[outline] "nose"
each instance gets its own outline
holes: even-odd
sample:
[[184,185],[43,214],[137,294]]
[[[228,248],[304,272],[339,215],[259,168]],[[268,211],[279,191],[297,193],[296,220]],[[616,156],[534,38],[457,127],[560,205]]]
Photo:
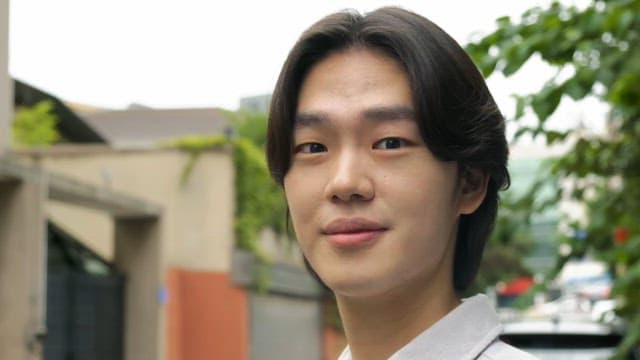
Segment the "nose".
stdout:
[[326,185],[325,193],[325,197],[332,202],[342,202],[365,201],[373,199],[375,194],[373,182],[371,176],[371,168],[365,156],[360,155],[353,151],[345,151],[336,156],[329,179]]

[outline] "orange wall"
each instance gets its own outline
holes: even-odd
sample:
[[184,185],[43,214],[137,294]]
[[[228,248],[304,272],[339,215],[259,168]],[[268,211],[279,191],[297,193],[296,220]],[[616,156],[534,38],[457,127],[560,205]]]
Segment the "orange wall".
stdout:
[[169,295],[168,303],[167,360],[206,360],[215,359],[244,360],[248,358],[249,326],[247,296],[245,291],[234,286],[226,273],[193,271],[177,269],[170,269],[167,275]]

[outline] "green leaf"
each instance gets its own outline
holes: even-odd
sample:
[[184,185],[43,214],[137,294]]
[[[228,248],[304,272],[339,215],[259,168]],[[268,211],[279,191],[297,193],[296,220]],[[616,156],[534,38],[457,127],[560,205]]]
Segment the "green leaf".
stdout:
[[527,134],[531,134],[533,137],[535,134],[535,130],[532,128],[523,126],[518,128],[514,135],[514,139],[518,139],[524,135]]
[[627,73],[622,75],[614,82],[608,95],[608,99],[612,102],[625,106],[638,107],[640,103],[640,71],[635,73]]
[[533,95],[531,105],[538,118],[540,123],[544,123],[547,119],[555,110],[559,104],[564,90],[562,86],[550,84],[543,88],[543,89],[540,93]]
[[564,132],[554,131],[549,130],[545,132],[546,139],[546,143],[549,145],[553,144],[560,141],[564,141],[568,134],[568,132]]
[[626,8],[628,9],[623,10],[623,11],[619,19],[617,28],[616,29],[618,34],[622,34],[629,29],[637,15],[637,14],[638,13],[631,9]]
[[510,26],[511,23],[510,18],[509,16],[503,16],[496,19],[496,24],[500,27],[502,28]]
[[513,74],[522,67],[522,66],[529,58],[533,52],[534,48],[532,42],[524,41],[526,42],[515,42],[505,49],[503,58],[506,62],[504,67],[502,71],[505,76],[509,76]]
[[521,119],[524,114],[525,106],[527,101],[526,97],[514,95],[516,102],[515,116],[514,116],[516,120]]
[[593,85],[595,81],[596,76],[596,72],[592,69],[587,67],[581,67],[577,70],[575,75],[564,83],[564,87],[565,91],[572,99],[577,100],[583,99],[586,96],[591,93]]
[[485,78],[489,77],[493,72],[495,70],[498,60],[499,59],[489,56],[485,56],[481,62],[480,62],[479,66],[481,70],[482,74]]

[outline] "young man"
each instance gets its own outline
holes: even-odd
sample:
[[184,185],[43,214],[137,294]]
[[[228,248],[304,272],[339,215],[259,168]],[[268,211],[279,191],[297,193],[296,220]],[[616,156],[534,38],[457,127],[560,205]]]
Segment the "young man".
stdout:
[[462,301],[458,296],[473,280],[496,215],[499,189],[507,187],[509,180],[506,164],[508,151],[504,133],[504,120],[474,64],[454,40],[427,19],[399,8],[383,8],[363,16],[350,11],[327,16],[306,31],[291,51],[281,73],[273,96],[269,121],[267,154],[271,174],[284,189],[297,239],[310,268],[335,294],[349,345],[339,359],[528,359],[532,357],[497,340],[500,329],[496,314],[482,294]]

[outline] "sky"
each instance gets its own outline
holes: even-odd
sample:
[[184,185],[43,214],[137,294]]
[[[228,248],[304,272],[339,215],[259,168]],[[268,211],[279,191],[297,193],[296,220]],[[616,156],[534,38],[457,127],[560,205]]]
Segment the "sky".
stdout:
[[[548,6],[549,0],[487,0],[481,1],[459,0],[364,0],[284,1],[114,0],[12,0],[10,4],[10,35],[9,71],[12,76],[68,101],[121,110],[132,103],[161,108],[210,107],[237,108],[241,97],[271,93],[281,66],[288,52],[302,31],[315,21],[330,13],[347,8],[368,11],[387,5],[398,5],[427,17],[450,33],[462,45],[475,36],[488,33],[495,28],[495,18],[506,15],[518,18],[523,11],[534,6]],[[487,83],[503,112],[512,113],[513,103],[510,94],[535,91],[543,85],[541,74],[550,73],[541,62],[531,61],[517,76],[506,79],[493,75]],[[592,112],[575,109],[570,118],[583,118]]]

